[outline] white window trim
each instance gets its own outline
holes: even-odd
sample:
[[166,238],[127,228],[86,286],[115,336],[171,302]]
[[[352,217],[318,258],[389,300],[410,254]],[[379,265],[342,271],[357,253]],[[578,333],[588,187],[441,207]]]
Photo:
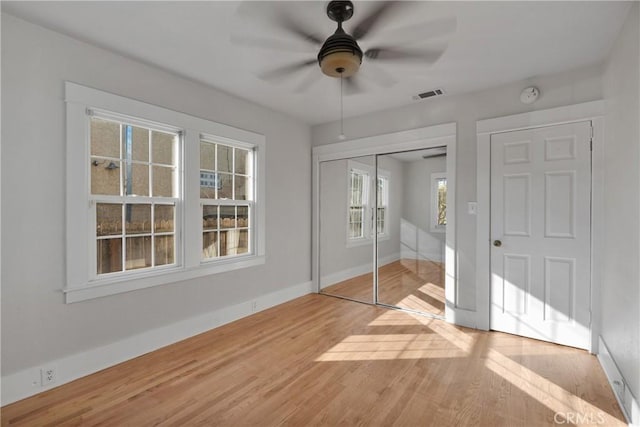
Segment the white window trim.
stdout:
[[[438,180],[443,179],[447,179],[447,175],[446,172],[436,172],[431,174],[430,197],[431,212],[430,213],[430,231],[437,233],[446,233],[446,225],[437,225],[438,211]],[[448,181],[447,184],[448,187]]]
[[[346,184],[347,192],[347,216],[345,233],[346,245],[347,248],[370,245],[377,230],[377,224],[373,224],[373,210],[375,203],[372,191],[377,191],[377,177],[382,177],[387,179],[387,192],[390,192],[391,172],[382,169],[378,169],[377,174],[374,166],[369,165],[352,160],[347,160],[347,180]],[[348,210],[350,206],[350,176],[352,171],[356,171],[363,174],[367,175],[368,179],[366,195],[365,212],[363,220],[363,237],[353,238],[349,238],[349,231]],[[378,241],[383,241],[390,239],[388,223],[390,222],[390,211],[388,203],[386,208],[385,229],[384,233],[378,234]]]
[[[264,264],[265,260],[265,136],[131,99],[65,81],[67,144],[66,152],[67,168],[66,225],[66,284],[63,290],[66,302],[71,303],[180,281],[203,276]],[[91,280],[89,244],[96,244],[88,238],[92,236],[91,221],[88,211],[89,176],[89,131],[87,111],[95,109],[110,113],[115,116],[133,117],[139,120],[166,124],[182,131],[181,174],[183,207],[180,228],[176,226],[177,261],[182,260],[180,265],[160,268],[97,280]],[[214,135],[221,141],[227,139],[237,145],[247,145],[255,148],[255,211],[254,250],[252,254],[214,261],[201,262],[201,212],[199,192],[199,155],[201,134]]]

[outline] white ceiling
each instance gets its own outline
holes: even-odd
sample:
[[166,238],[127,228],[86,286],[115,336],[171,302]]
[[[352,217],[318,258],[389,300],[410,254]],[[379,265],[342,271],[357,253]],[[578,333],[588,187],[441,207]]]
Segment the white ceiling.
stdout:
[[[240,6],[242,2],[152,2],[148,1],[134,2],[3,2],[3,11],[87,42],[103,47],[299,118],[310,124],[323,123],[339,119],[339,81],[325,76],[315,67],[278,82],[261,80],[256,75],[292,62],[315,58],[319,46],[295,40],[272,23],[269,15],[285,10],[309,31],[327,36],[335,30],[335,24],[326,17],[324,1],[261,2]],[[359,76],[366,92],[344,98],[344,117],[354,116],[429,100],[415,101],[411,96],[435,88],[442,88],[449,95],[479,90],[540,75],[562,71],[602,61],[608,53],[630,7],[630,2],[603,1],[525,2],[413,2],[400,9],[391,20],[359,43],[363,49],[384,42],[412,41],[414,47],[449,46],[444,54],[431,66],[390,62],[375,64],[395,77],[398,83],[386,88],[367,78],[372,73],[364,61]],[[453,18],[457,24],[455,33],[430,39],[425,42],[411,40],[410,31],[399,31],[417,24],[434,25]],[[290,50],[263,49],[230,43],[231,37],[248,36],[281,40]],[[344,25],[346,30],[373,6],[373,2],[354,2],[355,17]],[[309,77],[316,72],[320,77],[303,92],[295,92]]]

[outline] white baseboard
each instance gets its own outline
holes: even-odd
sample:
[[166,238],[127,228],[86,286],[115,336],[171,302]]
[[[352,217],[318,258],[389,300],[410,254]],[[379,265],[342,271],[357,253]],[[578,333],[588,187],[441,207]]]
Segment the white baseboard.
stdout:
[[442,255],[442,253],[438,252],[417,252],[413,250],[407,249],[406,250],[403,246],[401,254],[401,259],[422,260],[426,260],[443,263],[444,261]]
[[450,323],[460,326],[476,329],[483,329],[479,328],[477,320],[477,312],[469,310],[447,306],[445,309],[445,320]]
[[[100,347],[59,359],[45,362],[36,367],[27,369],[2,377],[1,386],[1,405],[3,406],[61,385],[185,339],[296,298],[312,292],[312,282],[307,282],[258,297],[252,300],[226,307],[152,330]],[[55,368],[56,381],[47,386],[40,386],[40,367]]]
[[640,426],[640,407],[637,400],[632,394],[623,375],[619,370],[602,336],[599,336],[599,347],[597,357],[605,373],[610,385],[613,390],[620,407],[630,426]]
[[[321,289],[354,277],[355,277],[372,272],[373,267],[373,263],[369,263],[357,266],[326,275],[322,276],[320,280],[320,287]],[[400,260],[400,253],[395,253],[385,257],[379,258],[379,266],[383,266]]]

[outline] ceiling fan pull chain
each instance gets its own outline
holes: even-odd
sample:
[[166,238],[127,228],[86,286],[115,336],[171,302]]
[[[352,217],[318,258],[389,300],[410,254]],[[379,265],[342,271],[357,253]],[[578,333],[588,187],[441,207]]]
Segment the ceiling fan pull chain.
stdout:
[[343,76],[344,75],[340,74],[340,133],[338,139],[343,140],[346,138],[344,134],[343,121],[344,114],[343,113]]

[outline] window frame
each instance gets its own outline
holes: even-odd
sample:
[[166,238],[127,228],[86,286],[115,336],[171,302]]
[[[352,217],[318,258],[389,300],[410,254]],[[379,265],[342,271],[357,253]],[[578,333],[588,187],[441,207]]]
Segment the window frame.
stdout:
[[[200,134],[200,143],[206,143],[217,144],[250,151],[252,154],[251,174],[238,174],[235,170],[235,159],[232,168],[231,175],[249,176],[252,181],[252,195],[250,199],[243,200],[239,199],[202,198],[200,194],[200,199],[201,211],[206,206],[235,206],[237,211],[237,207],[244,206],[248,206],[248,211],[249,222],[247,228],[249,235],[248,243],[249,247],[247,253],[241,254],[220,256],[213,258],[207,258],[201,257],[201,265],[210,265],[221,261],[239,259],[253,256],[255,249],[256,236],[255,229],[255,212],[256,208],[255,197],[255,192],[256,180],[255,171],[257,167],[256,162],[257,156],[253,145],[218,137],[213,135]],[[200,238],[200,247],[202,247],[205,230],[201,227]],[[219,235],[223,228],[218,226]],[[235,194],[235,185],[233,185],[233,191]],[[218,241],[218,249],[220,246],[220,241]],[[236,224],[235,230],[239,229]],[[216,152],[216,159],[219,157]],[[215,173],[220,172],[216,169]],[[200,173],[203,170],[199,169]]]
[[[67,136],[66,155],[67,172],[66,181],[66,282],[63,290],[66,302],[71,303],[190,279],[203,276],[259,265],[265,263],[265,179],[266,143],[263,135],[221,124],[132,99],[65,81],[66,125]],[[182,140],[178,156],[180,207],[176,206],[175,221],[176,242],[175,265],[161,266],[104,278],[91,278],[91,269],[95,264],[90,246],[96,242],[87,237],[95,234],[95,218],[91,222],[90,187],[90,154],[88,113],[92,110],[122,118],[129,123],[163,125],[182,131]],[[253,147],[254,153],[254,252],[246,256],[201,263],[202,212],[199,195],[200,183],[200,148],[199,142],[201,134],[212,135],[217,139]]]
[[444,179],[448,190],[447,172],[435,172],[431,174],[430,197],[430,203],[431,207],[430,212],[430,231],[437,233],[446,233],[446,224],[438,224],[439,213],[438,210],[438,182]]
[[[389,230],[389,197],[391,178],[390,172],[379,168],[376,173],[375,167],[352,160],[348,160],[347,165],[347,183],[346,187],[347,191],[347,199],[346,204],[347,208],[346,221],[346,247],[348,248],[371,244],[374,237],[377,231],[377,223],[374,225],[373,205],[377,203],[377,197],[373,198],[372,188],[377,192],[377,179],[381,178],[386,180],[386,203],[383,207],[385,211],[384,233],[377,233],[378,242],[390,239]],[[363,180],[364,187],[363,190],[363,232],[361,237],[350,238],[350,223],[351,195],[351,176],[354,171],[368,178]]]
[[[89,202],[89,223],[91,232],[89,238],[89,281],[97,283],[122,278],[133,277],[154,271],[169,271],[182,264],[181,251],[178,242],[181,242],[181,216],[183,209],[183,198],[181,193],[182,167],[181,157],[182,137],[182,130],[178,128],[96,109],[87,108],[86,112],[89,125],[92,118],[96,118],[124,125],[128,125],[145,128],[154,131],[174,134],[178,139],[174,148],[174,156],[177,160],[173,166],[177,171],[174,177],[175,194],[173,197],[148,195],[147,196],[127,195],[122,193],[122,186],[125,182],[120,182],[121,195],[92,194],[90,187],[87,195]],[[121,271],[99,274],[97,270],[97,241],[116,237],[97,236],[96,210],[98,204],[120,204],[124,207],[128,205],[151,205],[153,210],[155,205],[174,205],[174,262],[170,264],[127,270],[125,266],[126,238],[148,236],[152,238],[161,235],[169,235],[164,233],[157,233],[154,229],[153,222],[149,233],[134,234],[128,235],[126,231],[126,224],[123,218],[121,235],[123,263]],[[89,159],[90,163],[93,157],[90,151],[90,143],[91,131],[87,143],[89,147]],[[153,160],[150,156],[148,163],[152,175]],[[88,179],[91,186],[91,168],[89,168]],[[149,187],[154,186],[150,175],[149,180]],[[119,161],[124,165],[121,153]],[[150,143],[149,150],[153,149]],[[132,164],[142,163],[137,161]]]

